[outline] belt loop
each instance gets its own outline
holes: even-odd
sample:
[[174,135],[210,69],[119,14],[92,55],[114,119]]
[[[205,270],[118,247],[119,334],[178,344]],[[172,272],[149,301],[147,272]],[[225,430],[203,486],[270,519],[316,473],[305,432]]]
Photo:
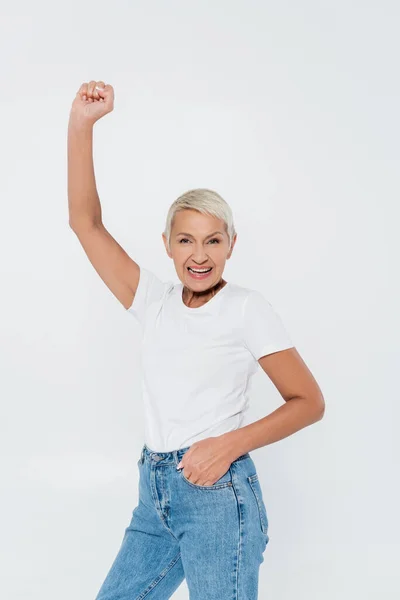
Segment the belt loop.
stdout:
[[141,464],[143,464],[144,460],[144,445],[142,448],[140,460],[141,460]]

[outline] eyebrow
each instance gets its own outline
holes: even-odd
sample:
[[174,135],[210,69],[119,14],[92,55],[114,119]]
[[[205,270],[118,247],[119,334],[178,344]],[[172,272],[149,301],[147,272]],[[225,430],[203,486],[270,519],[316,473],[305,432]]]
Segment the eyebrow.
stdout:
[[[216,231],[211,234],[207,235],[205,239],[209,239],[208,238],[213,236],[217,234],[219,234],[223,235],[223,232],[219,231]],[[185,235],[189,237],[194,237],[190,234],[191,233],[181,232],[177,234],[177,236],[181,235]]]

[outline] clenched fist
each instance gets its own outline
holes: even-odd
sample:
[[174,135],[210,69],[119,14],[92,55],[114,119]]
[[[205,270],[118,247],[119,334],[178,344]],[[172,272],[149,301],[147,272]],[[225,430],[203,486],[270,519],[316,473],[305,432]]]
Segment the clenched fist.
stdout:
[[92,125],[102,117],[113,110],[114,106],[114,91],[112,85],[106,85],[101,81],[95,81],[93,80],[88,83],[83,83],[79,89],[72,104],[69,120],[82,125],[87,124]]

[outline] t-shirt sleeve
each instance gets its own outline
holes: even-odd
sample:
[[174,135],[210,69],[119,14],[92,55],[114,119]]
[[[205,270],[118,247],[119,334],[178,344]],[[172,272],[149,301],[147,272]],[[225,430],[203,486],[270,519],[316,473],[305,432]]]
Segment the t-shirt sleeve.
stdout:
[[151,271],[139,266],[140,270],[139,281],[133,301],[131,306],[126,310],[143,326],[148,308],[153,303],[161,300],[168,289],[173,285],[171,281],[165,282],[161,280]]
[[246,298],[243,307],[244,335],[244,343],[256,360],[267,354],[294,347],[293,342],[283,323],[281,318],[266,298],[258,291],[252,290]]

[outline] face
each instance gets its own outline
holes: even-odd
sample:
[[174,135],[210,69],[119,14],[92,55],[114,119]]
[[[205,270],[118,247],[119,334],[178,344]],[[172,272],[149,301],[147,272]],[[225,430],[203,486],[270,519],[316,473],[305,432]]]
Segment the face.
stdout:
[[[191,209],[179,210],[175,215],[174,223],[171,231],[170,246],[170,251],[168,251],[166,236],[162,234],[163,239],[168,256],[173,259],[176,271],[182,283],[194,291],[202,291],[214,286],[221,280],[226,260],[230,258],[237,236],[234,236],[231,249],[229,249],[229,238],[223,221],[212,216],[203,214]],[[210,272],[197,276],[188,270],[188,266],[199,269],[212,267]]]

